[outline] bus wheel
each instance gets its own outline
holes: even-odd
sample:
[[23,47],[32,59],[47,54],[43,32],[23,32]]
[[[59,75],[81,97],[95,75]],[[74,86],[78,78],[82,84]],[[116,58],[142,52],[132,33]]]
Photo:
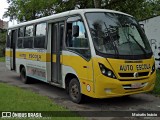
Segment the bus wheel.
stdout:
[[28,82],[27,76],[26,75],[26,71],[24,67],[21,69],[20,76],[20,77],[23,83],[27,84]]
[[70,98],[73,102],[78,103],[82,102],[82,96],[84,95],[81,94],[79,81],[75,78],[74,78],[70,81],[69,86],[69,94]]

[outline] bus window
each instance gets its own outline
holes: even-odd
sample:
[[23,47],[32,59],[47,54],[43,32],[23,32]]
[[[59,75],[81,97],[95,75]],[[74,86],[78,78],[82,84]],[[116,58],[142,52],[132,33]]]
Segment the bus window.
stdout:
[[25,37],[32,37],[33,35],[33,25],[29,26],[27,26],[25,30]]
[[33,25],[29,26],[28,25],[25,29],[25,35],[23,43],[23,47],[26,48],[33,48]]
[[[76,52],[87,58],[90,56],[90,51],[89,47],[88,40],[85,28],[83,22],[80,20],[76,21],[75,21],[67,23],[67,29],[66,44],[67,48]],[[78,25],[79,29],[79,33],[78,37],[74,37],[72,33],[72,29],[74,25]]]
[[66,40],[67,38],[66,43],[67,48],[68,47],[72,47],[72,23],[68,23],[67,26],[67,35]]
[[32,39],[30,38],[25,38],[23,43],[23,47],[26,48],[33,48],[33,37]]
[[18,38],[17,47],[18,48],[22,48],[23,46],[23,38]]
[[24,28],[22,27],[23,28],[19,28],[18,33],[18,37],[23,37],[24,33]]
[[63,38],[64,34],[63,36],[64,31],[63,33],[64,29],[64,25],[62,23],[60,26],[60,51],[62,51],[62,47],[63,45],[62,40],[63,42]]
[[6,44],[6,48],[10,48],[10,44],[11,34],[11,30],[8,30],[7,40]]
[[37,24],[36,27],[36,35],[34,41],[34,48],[45,48],[45,43],[46,29],[46,23],[39,23],[41,24]]
[[22,27],[23,28],[19,28],[18,31],[18,35],[17,48],[22,48],[23,46],[23,40],[24,32],[24,28]]
[[41,24],[37,24],[36,27],[36,36],[45,36],[46,34],[46,23],[39,23]]

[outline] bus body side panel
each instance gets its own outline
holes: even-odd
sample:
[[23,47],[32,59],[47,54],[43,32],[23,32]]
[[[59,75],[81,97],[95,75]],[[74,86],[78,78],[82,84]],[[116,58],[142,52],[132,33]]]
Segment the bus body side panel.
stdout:
[[63,88],[67,87],[65,85],[65,78],[67,75],[68,74],[72,74],[76,76],[78,79],[78,76],[75,70],[70,66],[62,65],[62,88]]
[[66,75],[70,73],[74,74],[78,79],[80,83],[81,89],[81,93],[89,96],[94,96],[94,88],[93,79],[93,75],[92,60],[86,61],[85,59],[78,55],[72,52],[67,51],[63,51],[62,58],[62,65],[63,63],[62,72],[63,77],[64,79]]
[[5,61],[7,69],[11,70],[11,56],[12,58],[11,54],[12,56],[11,49],[10,48],[6,48],[5,51]]
[[19,51],[18,49],[16,55],[17,69],[17,73],[20,73],[20,66],[23,65],[25,67],[27,76],[37,79],[42,81],[47,82],[47,76],[46,63],[48,59],[47,58],[46,50],[40,50],[42,51],[36,50],[19,49]]

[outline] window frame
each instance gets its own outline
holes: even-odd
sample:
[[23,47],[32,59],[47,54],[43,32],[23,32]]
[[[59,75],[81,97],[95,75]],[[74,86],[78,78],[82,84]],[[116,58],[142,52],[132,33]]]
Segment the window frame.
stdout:
[[[34,37],[34,24],[29,24],[31,25],[26,25],[24,28],[24,37]],[[26,36],[26,28],[31,26],[32,26],[33,26],[33,28],[32,33],[33,31],[32,36]]]
[[[91,52],[91,48],[89,39],[89,35],[87,34],[89,34],[86,28],[87,26],[84,21],[83,17],[79,14],[75,14],[75,15],[68,16],[65,21],[65,34],[64,38],[65,36],[64,41],[64,49],[68,51],[72,52],[80,56],[87,61],[89,61],[91,58],[92,57]],[[67,31],[68,27],[67,29],[67,23],[70,23],[77,22],[75,20],[77,19],[73,20],[69,20],[69,22],[68,21],[69,18],[73,18],[71,17],[79,17],[82,22],[83,22],[84,28],[86,32],[86,35],[88,44],[88,48],[83,48],[71,47],[67,47]],[[90,54],[90,56],[86,57],[82,54],[80,54],[80,53],[75,51],[75,49],[82,50],[80,49],[84,49],[89,50]]]
[[[23,49],[24,34],[25,28],[24,26],[20,26],[18,29],[18,36],[16,45],[16,49]],[[18,41],[21,40],[22,40],[22,47],[18,47]],[[22,28],[23,28],[23,32],[22,36],[19,36],[20,30]]]
[[[47,38],[47,34],[48,30],[47,32],[48,26],[47,28],[48,24],[47,26],[47,21],[43,21],[43,22],[36,23],[34,26],[34,36],[33,49],[47,49],[46,44],[47,40],[46,36]],[[46,25],[46,27],[45,30],[46,28],[45,35],[39,36],[36,35],[37,25],[43,24],[44,22]],[[39,37],[44,37],[45,41],[44,39],[44,47],[43,48],[37,47],[35,47],[35,39],[37,38],[41,38]]]
[[[46,36],[46,35],[47,31],[46,33],[47,27],[47,22],[41,22],[36,24],[35,25],[35,37]],[[45,24],[46,25],[45,28],[46,26],[45,31],[45,35],[36,35],[37,31],[37,26],[42,24]]]
[[8,29],[7,34],[7,35],[6,48],[11,48],[11,29]]
[[[34,39],[35,29],[35,25],[33,24],[28,24],[30,25],[26,25],[24,28],[24,32],[23,43],[23,48],[26,49],[34,49],[33,44],[34,46]],[[34,26],[33,27],[32,33],[33,31],[32,36],[26,36],[26,28],[30,26]],[[24,47],[25,40],[28,39],[29,37],[32,41],[32,47]]]

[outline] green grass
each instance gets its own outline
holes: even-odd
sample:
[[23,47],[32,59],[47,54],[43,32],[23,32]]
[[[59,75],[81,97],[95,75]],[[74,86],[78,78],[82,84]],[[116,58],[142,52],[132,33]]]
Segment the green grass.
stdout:
[[5,57],[0,57],[0,62],[5,62]]
[[155,86],[153,90],[153,91],[150,92],[150,93],[155,95],[160,96],[160,70],[157,70],[157,76]]
[[[0,83],[0,111],[34,111],[32,112],[41,111],[67,111],[67,115],[68,114],[72,116],[76,116],[74,117],[55,117],[54,120],[58,119],[61,120],[68,120],[72,119],[79,120],[83,120],[85,119],[81,117],[77,117],[76,118],[77,114],[75,114],[65,108],[61,106],[56,104],[48,98],[44,96],[38,95],[40,94],[32,93],[34,92],[24,90],[17,87],[12,86],[2,83]],[[24,120],[28,120],[29,118],[27,119],[22,119]],[[41,119],[37,119],[40,120],[42,120]],[[44,120],[44,117],[43,119]]]
[[154,89],[153,90],[151,93],[156,95],[160,96],[160,70],[157,70],[157,75],[156,73],[157,77]]

